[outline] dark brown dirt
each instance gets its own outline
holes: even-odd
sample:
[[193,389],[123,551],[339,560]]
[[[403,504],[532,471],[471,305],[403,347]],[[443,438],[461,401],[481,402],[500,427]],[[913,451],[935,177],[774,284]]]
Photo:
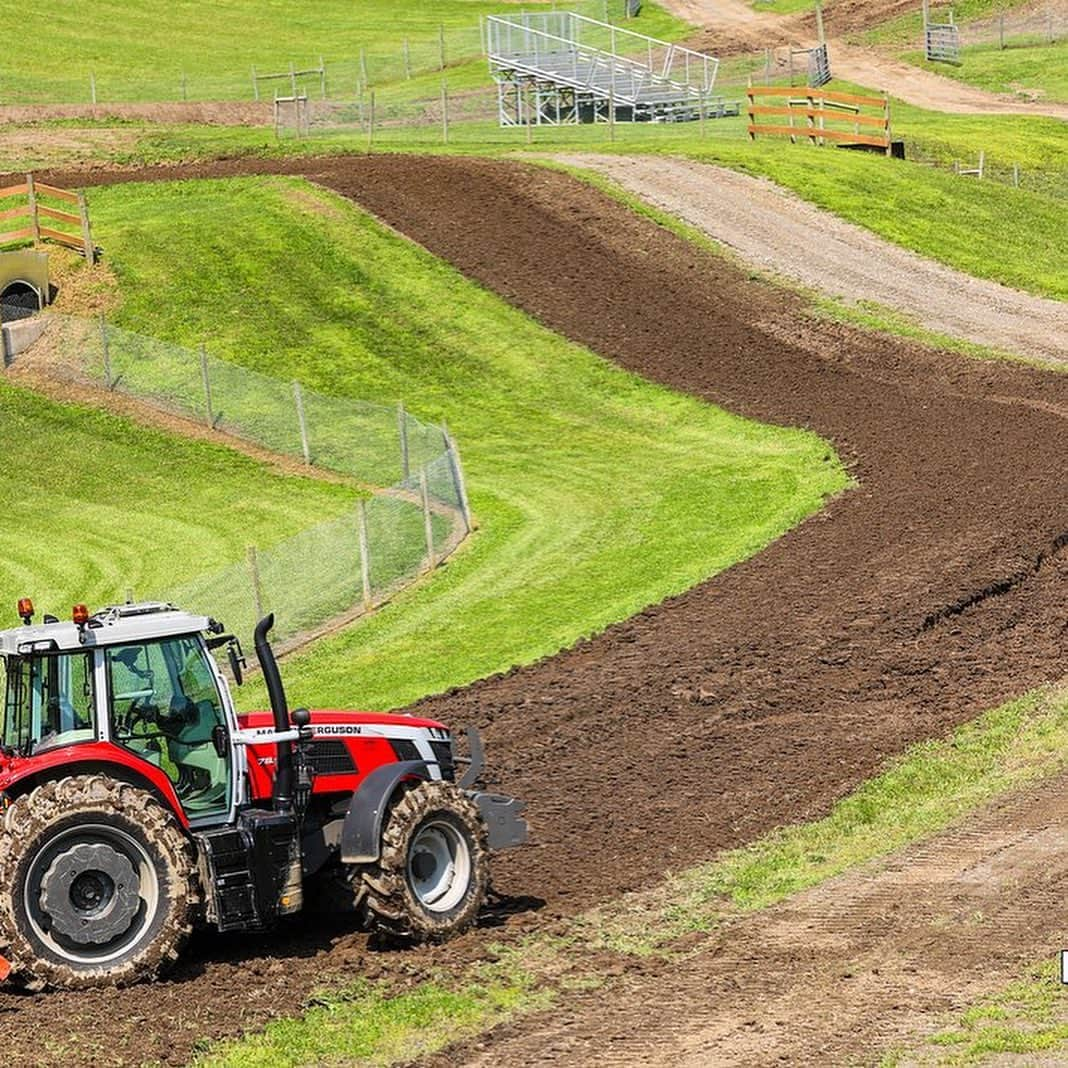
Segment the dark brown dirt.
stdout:
[[[362,204],[543,322],[638,373],[765,422],[808,426],[830,439],[853,468],[860,485],[757,557],[546,662],[423,702],[421,711],[484,727],[497,780],[529,800],[536,845],[500,859],[496,882],[504,893],[548,902],[529,924],[632,889],[787,822],[814,818],[912,741],[937,735],[1039,682],[1060,677],[1068,606],[1068,505],[1064,490],[1068,377],[1010,365],[978,363],[805,318],[800,300],[756,280],[565,176],[500,161],[379,157],[308,161],[241,161],[92,178],[103,181],[300,170]],[[205,940],[169,984],[110,995],[26,999],[0,995],[5,1042],[33,1064],[63,1057],[181,1062],[197,1039],[230,1034],[288,1009],[330,973],[407,975],[427,964],[469,959],[482,945],[478,933],[435,953],[375,955],[343,927],[312,922],[278,942]],[[61,175],[66,184],[86,184],[86,175]]]

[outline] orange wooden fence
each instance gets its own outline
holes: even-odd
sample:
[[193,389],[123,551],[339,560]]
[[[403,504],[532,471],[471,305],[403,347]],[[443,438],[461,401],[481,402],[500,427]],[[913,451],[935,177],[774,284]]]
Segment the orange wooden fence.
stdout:
[[[799,138],[807,138],[812,144],[823,145],[829,142],[882,148],[887,155],[891,154],[890,104],[888,95],[870,96],[821,89],[750,85],[747,90],[750,140],[755,140],[758,135],[788,136],[795,144]],[[757,121],[768,117],[777,121]],[[757,102],[770,99],[768,105]]]
[[[0,245],[32,239],[35,245],[47,240],[82,252],[90,264],[95,263],[96,251],[92,238],[85,195],[35,181],[32,173],[21,183],[0,189],[0,224],[13,220],[18,220],[15,228],[0,233]],[[76,205],[76,212],[54,207],[41,201]],[[57,223],[78,228],[76,234],[46,223]]]

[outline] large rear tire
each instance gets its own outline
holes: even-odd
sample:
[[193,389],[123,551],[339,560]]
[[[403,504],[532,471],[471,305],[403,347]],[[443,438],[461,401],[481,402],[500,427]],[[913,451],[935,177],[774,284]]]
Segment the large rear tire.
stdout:
[[199,897],[193,848],[171,814],[145,790],[101,776],[84,776],[50,782],[15,800],[4,816],[4,832],[0,837],[0,953],[10,959],[16,976],[29,989],[121,986],[152,978],[177,958],[190,932]]
[[409,941],[444,941],[473,925],[485,901],[489,882],[489,854],[485,827],[476,805],[453,783],[424,781],[402,793],[386,818],[379,861],[362,869],[363,904],[371,927],[391,936]]

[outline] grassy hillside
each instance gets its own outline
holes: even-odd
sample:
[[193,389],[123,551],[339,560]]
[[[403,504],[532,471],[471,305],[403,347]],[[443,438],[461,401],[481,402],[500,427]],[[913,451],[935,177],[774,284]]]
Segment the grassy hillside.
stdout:
[[122,598],[131,587],[139,595],[157,595],[188,578],[244,558],[249,541],[270,546],[319,520],[337,515],[352,504],[352,490],[276,473],[252,460],[221,447],[178,439],[106,414],[60,405],[0,382],[0,497],[6,504],[0,530],[0,625],[12,625],[16,598],[30,595],[40,610],[65,615],[77,600],[96,605]]
[[[418,414],[446,418],[463,447],[472,501],[482,526],[477,538],[426,585],[407,592],[374,618],[318,645],[287,668],[294,695],[308,701],[388,707],[546,654],[714,573],[760,548],[845,485],[844,473],[823,442],[807,433],[762,427],[640,380],[549,332],[342,200],[294,179],[260,179],[105,188],[93,192],[94,227],[123,286],[122,323],[178,341],[189,341],[212,329],[215,351],[264,371],[294,376],[325,393],[391,402],[403,398]],[[293,281],[292,264],[303,265],[299,282]]]
[[1052,44],[1007,48],[1002,51],[996,43],[966,47],[962,53],[963,65],[932,64],[925,61],[922,51],[906,53],[904,57],[918,66],[992,92],[1010,94],[1038,95],[1043,100],[1068,102],[1068,40]]
[[[261,74],[287,72],[292,61],[298,70],[317,66],[320,56],[326,61],[329,94],[348,93],[363,69],[372,85],[403,78],[410,71],[437,70],[440,60],[439,35],[444,32],[447,64],[453,65],[482,55],[480,17],[501,12],[501,0],[429,0],[407,4],[389,0],[323,0],[306,7],[277,0],[223,0],[207,8],[196,0],[87,0],[50,7],[45,18],[7,19],[0,98],[5,103],[88,102],[92,74],[100,102],[181,100],[252,99],[251,67]],[[685,26],[654,3],[645,3],[642,15],[626,24],[653,35],[678,36]],[[576,0],[567,9],[623,22],[624,0]],[[289,80],[261,84],[264,99],[289,92]],[[320,94],[319,77],[314,75],[299,82],[315,98]],[[549,0],[529,0],[526,9],[549,8]]]

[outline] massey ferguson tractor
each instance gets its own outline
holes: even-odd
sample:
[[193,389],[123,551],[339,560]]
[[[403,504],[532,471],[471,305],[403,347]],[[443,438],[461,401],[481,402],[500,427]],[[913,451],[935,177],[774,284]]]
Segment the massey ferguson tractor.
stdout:
[[489,851],[522,844],[527,838],[520,801],[473,789],[483,767],[478,734],[468,730],[468,758],[455,759],[449,729],[435,722],[406,715],[290,710],[268,636],[274,616],[263,619],[255,630],[255,646],[272,712],[236,715],[227,680],[212,654],[226,649],[232,678],[241,684],[244,664],[239,644],[218,622],[159,603],[128,604],[91,614],[79,604],[68,623],[47,615],[35,625],[31,601],[18,603],[24,626],[0,632],[0,653],[6,684],[0,739],[0,980],[10,977],[32,990],[124,985],[152,977],[176,959],[195,925],[223,931],[262,931],[307,906],[354,910],[371,927],[402,939],[438,941],[472,925],[487,894]]

